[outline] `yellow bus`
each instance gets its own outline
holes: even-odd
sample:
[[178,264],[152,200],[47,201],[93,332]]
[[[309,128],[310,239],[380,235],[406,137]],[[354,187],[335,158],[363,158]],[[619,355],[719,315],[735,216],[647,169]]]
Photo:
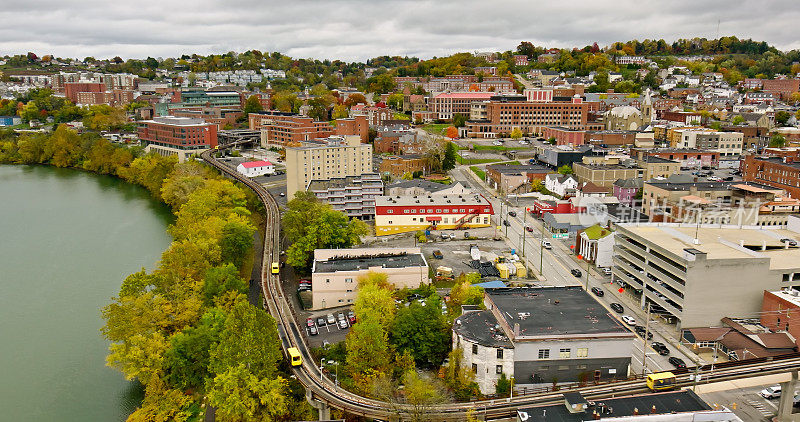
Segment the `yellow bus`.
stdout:
[[287,352],[289,356],[291,366],[301,366],[302,364],[302,360],[301,355],[298,349],[293,347],[287,349]]
[[661,391],[674,389],[676,386],[676,376],[671,372],[660,372],[658,373],[652,373],[647,376],[647,386],[650,390],[655,391]]
[[271,265],[271,273],[274,274],[279,274],[279,263],[277,262],[273,262]]

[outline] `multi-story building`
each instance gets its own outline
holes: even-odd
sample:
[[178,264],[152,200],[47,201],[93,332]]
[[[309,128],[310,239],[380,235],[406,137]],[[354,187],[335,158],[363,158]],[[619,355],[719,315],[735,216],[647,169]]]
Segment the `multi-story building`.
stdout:
[[764,291],[760,321],[762,325],[776,331],[784,331],[791,335],[795,340],[795,345],[800,346],[800,290],[787,288],[777,291]]
[[702,123],[703,118],[702,114],[696,112],[674,111],[664,111],[661,116],[661,119],[669,121],[678,122],[688,125]]
[[655,157],[679,162],[681,168],[697,169],[702,167],[711,168],[717,168],[719,164],[719,152],[687,148],[663,148],[661,149],[653,149],[649,150],[639,149],[633,150],[633,154],[638,160],[643,160],[647,157]]
[[185,117],[201,119],[206,122],[216,124],[221,131],[227,124],[232,126],[236,124],[237,119],[243,115],[242,109],[235,107],[210,107],[197,106],[191,107],[174,108],[169,110],[170,115],[178,117]]
[[177,92],[173,102],[182,103],[183,106],[196,106],[219,107],[224,107],[241,106],[244,101],[243,95],[238,91],[223,88],[206,90],[200,89],[188,89]]
[[648,307],[666,320],[676,323],[677,328],[707,327],[717,325],[722,318],[753,318],[759,315],[764,291],[800,286],[800,249],[781,239],[797,240],[798,231],[775,227],[662,223],[617,223],[615,227],[615,241],[613,279],[639,298],[640,305],[644,310]]
[[409,232],[428,229],[452,229],[482,227],[487,227],[491,225],[490,218],[493,214],[493,208],[490,202],[480,195],[467,195],[394,196],[381,196],[376,198],[375,233],[379,236]]
[[788,100],[791,94],[800,91],[800,79],[766,79],[762,80],[762,90],[765,92],[774,94],[778,96],[784,101]]
[[419,248],[362,248],[360,249],[316,249],[314,253],[314,262],[312,268],[312,310],[317,310],[352,305],[357,295],[359,278],[373,272],[386,274],[389,283],[398,289],[406,288],[413,289],[428,281],[428,264]]
[[336,128],[327,122],[315,121],[311,118],[291,113],[285,113],[277,111],[265,111],[265,112],[249,114],[249,129],[261,131],[261,146],[275,145],[284,146],[326,137],[333,135],[345,136],[357,135],[362,142],[366,142],[368,138],[368,127],[366,116],[361,115],[350,118],[336,120]]
[[[650,180],[643,182],[642,193],[642,207],[644,213],[654,217],[659,214],[669,216],[677,216],[677,213],[673,213],[672,207],[678,208],[683,198],[689,198],[697,203],[710,204],[724,204],[737,206],[741,203],[749,203],[753,200],[758,200],[761,206],[785,195],[783,190],[752,182],[718,182],[698,181],[678,182],[666,180]],[[746,221],[745,224],[756,224],[756,221]],[[711,218],[711,213],[702,217],[707,219]],[[722,221],[726,223],[731,221]]]
[[437,95],[432,98],[430,103],[432,111],[437,113],[439,119],[447,120],[451,120],[455,114],[462,114],[469,117],[471,110],[471,104],[474,102],[479,102],[488,100],[497,94],[490,92],[455,92],[451,93],[444,93]]
[[787,191],[791,197],[800,199],[800,155],[773,156],[757,156],[749,155],[742,161],[741,166],[743,180],[757,182]]
[[375,213],[375,198],[383,194],[383,183],[379,174],[371,173],[366,173],[359,176],[351,176],[319,180],[312,180],[308,185],[306,190],[314,194],[317,199],[330,205],[335,210],[343,212],[350,218],[357,218],[363,220],[371,220]]
[[693,129],[679,129],[675,131],[680,137],[680,141],[677,147],[695,149],[715,151],[721,156],[739,156],[742,152],[744,134],[737,132],[722,132],[705,129]]
[[331,136],[325,139],[313,140],[301,143],[301,146],[286,146],[286,168],[287,194],[291,199],[297,191],[304,190],[312,180],[325,180],[350,176],[358,176],[372,172],[372,144],[363,144],[358,136]]
[[522,132],[540,134],[546,126],[560,126],[572,129],[585,129],[588,121],[587,106],[580,98],[573,98],[570,102],[556,101],[545,103],[538,103],[523,101],[516,101],[493,100],[488,103],[486,109],[487,118],[483,120],[469,120],[466,124],[468,138],[487,138],[496,137],[498,133],[510,133],[514,129],[520,129]]
[[66,98],[74,104],[79,104],[79,100],[78,95],[81,93],[101,93],[105,92],[106,88],[105,84],[98,82],[88,82],[85,81],[81,82],[69,82],[64,84],[63,87]]
[[428,160],[423,156],[416,154],[408,154],[410,155],[390,156],[383,157],[379,167],[380,174],[385,175],[389,175],[393,177],[400,177],[407,173],[412,174],[418,172],[426,173],[428,166]]
[[573,168],[574,174],[580,183],[590,182],[598,186],[606,188],[610,191],[615,181],[619,179],[642,178],[645,174],[645,169],[634,164],[626,165],[617,164],[609,165],[596,164],[574,163]]
[[389,125],[382,125],[377,127],[377,136],[373,142],[376,154],[381,154],[385,153],[394,154],[421,154],[427,150],[426,144],[422,137],[418,137],[416,131],[411,129],[407,124],[391,124]]
[[152,120],[142,121],[138,131],[138,137],[147,152],[154,151],[163,156],[177,155],[181,163],[189,156],[217,146],[217,125],[204,122],[199,119],[167,116],[165,117],[156,117]]
[[514,378],[515,387],[520,388],[543,384],[627,378],[635,335],[614,318],[592,297],[580,287],[538,287],[523,289],[514,288],[486,289],[484,299],[486,310],[468,309],[456,319],[453,328],[453,349],[462,352],[462,365],[472,369],[481,392],[485,394],[493,394],[497,382],[504,373],[507,378]]
[[359,115],[367,117],[367,121],[370,127],[373,127],[381,125],[385,122],[393,119],[393,111],[381,103],[381,106],[370,106],[363,104],[359,104],[352,107],[350,111],[350,117],[360,116]]
[[535,180],[544,181],[547,174],[553,171],[549,168],[544,166],[532,164],[522,165],[497,164],[486,166],[486,182],[493,188],[504,193],[527,193],[531,191],[531,183]]
[[126,90],[114,89],[98,92],[77,92],[77,99],[76,104],[81,105],[95,105],[104,104],[114,106],[123,106],[133,101],[133,90]]
[[645,169],[643,177],[643,180],[650,180],[654,178],[667,178],[672,175],[680,173],[681,167],[679,162],[666,159],[655,156],[649,156],[641,160],[637,160],[637,164],[641,167]]

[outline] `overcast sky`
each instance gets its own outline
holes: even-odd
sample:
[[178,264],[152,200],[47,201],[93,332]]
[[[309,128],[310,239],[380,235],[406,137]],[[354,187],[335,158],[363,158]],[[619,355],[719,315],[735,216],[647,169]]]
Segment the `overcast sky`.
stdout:
[[169,57],[195,53],[202,54],[249,50],[276,51],[295,57],[359,61],[382,55],[405,55],[427,58],[461,52],[512,50],[523,40],[550,47],[582,47],[596,41],[603,46],[615,41],[654,39],[662,38],[670,42],[676,39],[697,37],[716,38],[719,19],[719,34],[765,41],[783,50],[800,48],[797,26],[800,21],[800,0],[660,0],[560,0],[341,0],[180,0],[135,1],[115,0],[28,0],[24,1],[5,1],[0,11],[0,54],[18,54],[30,51],[62,57],[87,57],[106,58],[118,55],[124,58]]

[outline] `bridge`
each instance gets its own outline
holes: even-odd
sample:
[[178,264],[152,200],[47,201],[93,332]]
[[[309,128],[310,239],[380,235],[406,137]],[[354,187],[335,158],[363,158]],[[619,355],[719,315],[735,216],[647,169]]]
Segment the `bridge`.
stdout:
[[[384,420],[407,420],[416,410],[410,405],[385,402],[357,395],[334,384],[316,365],[291,304],[284,294],[280,284],[280,276],[269,271],[270,263],[280,260],[280,213],[277,203],[270,193],[259,184],[240,174],[216,159],[214,150],[207,150],[201,154],[201,158],[225,175],[242,183],[254,192],[264,205],[266,211],[264,227],[262,263],[261,285],[265,307],[276,320],[283,351],[293,346],[302,353],[303,365],[292,369],[294,377],[305,387],[307,399],[319,412],[320,421],[330,419],[330,406],[355,415]],[[598,400],[623,395],[641,394],[649,392],[642,377],[636,377],[625,380],[612,382],[592,383],[585,386],[555,391],[546,391],[520,395],[509,398],[474,401],[466,403],[450,403],[425,407],[425,416],[431,420],[450,421],[465,420],[467,412],[471,411],[485,420],[495,420],[515,417],[517,408],[539,405],[551,405],[563,403],[563,392],[579,392],[588,400]],[[792,380],[783,385],[783,391],[792,391],[796,385],[800,368],[800,353],[774,357],[745,360],[675,370],[678,387],[690,387],[696,383],[697,375],[705,382],[720,382],[758,376],[792,372]],[[793,395],[786,394],[781,396],[779,421],[800,421],[791,414]],[[219,147],[224,150],[232,145],[227,144]]]

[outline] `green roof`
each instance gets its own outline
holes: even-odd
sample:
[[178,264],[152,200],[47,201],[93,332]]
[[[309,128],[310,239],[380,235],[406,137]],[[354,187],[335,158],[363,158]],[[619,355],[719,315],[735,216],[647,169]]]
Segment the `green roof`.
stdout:
[[596,240],[604,237],[612,233],[612,231],[598,224],[596,224],[587,228],[583,231],[590,240]]

